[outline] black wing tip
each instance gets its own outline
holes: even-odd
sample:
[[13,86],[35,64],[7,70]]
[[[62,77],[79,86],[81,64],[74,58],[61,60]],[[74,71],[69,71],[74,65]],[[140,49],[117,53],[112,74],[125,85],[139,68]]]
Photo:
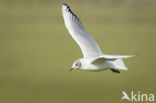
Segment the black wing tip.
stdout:
[[67,6],[67,8],[71,8],[65,3],[62,4],[65,6]]
[[73,13],[69,6],[65,3],[62,4],[65,6],[66,6],[68,11],[79,20],[79,19],[75,13]]
[[65,3],[62,3],[62,5],[69,6]]
[[63,3],[63,5],[68,6],[66,3]]
[[70,7],[65,3],[62,4],[65,6],[70,10]]

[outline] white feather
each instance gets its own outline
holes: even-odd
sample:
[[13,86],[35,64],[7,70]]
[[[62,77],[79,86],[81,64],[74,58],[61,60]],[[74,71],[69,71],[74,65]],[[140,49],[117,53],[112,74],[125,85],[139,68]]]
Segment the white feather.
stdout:
[[80,21],[78,17],[70,10],[69,6],[68,6],[65,4],[63,4],[62,7],[62,11],[64,20],[66,27],[73,38],[77,43],[80,47],[83,53],[84,57],[85,58],[89,57],[93,57],[100,56],[102,53],[99,47],[93,39],[88,33],[83,26]]
[[134,56],[136,55],[102,55],[102,57],[109,59],[113,59],[122,58],[129,58]]

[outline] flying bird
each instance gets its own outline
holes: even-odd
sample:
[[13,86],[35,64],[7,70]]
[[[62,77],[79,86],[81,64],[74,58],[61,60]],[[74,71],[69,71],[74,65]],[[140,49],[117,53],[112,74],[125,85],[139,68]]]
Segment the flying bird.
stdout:
[[79,70],[96,71],[111,70],[111,71],[116,73],[120,73],[119,69],[120,70],[128,70],[124,63],[122,59],[125,58],[133,57],[133,55],[109,55],[103,54],[99,47],[92,37],[91,37],[82,24],[77,16],[72,12],[70,8],[67,4],[63,3],[62,8],[62,13],[65,25],[69,32],[73,38],[77,43],[81,49],[83,54],[83,58],[81,58],[77,60],[73,63],[72,67],[69,71],[75,70]]

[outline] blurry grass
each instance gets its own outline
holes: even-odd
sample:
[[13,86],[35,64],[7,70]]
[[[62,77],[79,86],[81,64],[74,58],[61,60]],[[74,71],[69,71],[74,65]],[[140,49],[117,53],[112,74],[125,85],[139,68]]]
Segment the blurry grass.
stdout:
[[156,51],[155,47],[156,39],[156,16],[155,9],[141,9],[141,10],[130,8],[111,7],[100,5],[99,6],[91,4],[85,5],[70,5],[74,12],[78,15],[88,31],[95,39],[106,54],[136,54],[139,56],[124,60],[129,69],[128,71],[124,71],[119,75],[109,71],[101,72],[95,72],[75,71],[68,73],[67,71],[71,66],[74,61],[82,56],[80,49],[67,31],[64,25],[61,13],[61,5],[55,4],[51,5],[35,5],[31,6],[23,5],[19,5],[11,7],[4,5],[0,5],[0,29],[0,92],[0,102],[3,103],[53,103],[51,102],[57,103],[64,102],[68,103],[72,102],[77,103],[83,102],[90,103],[101,103],[105,102],[116,103],[120,103],[121,93],[122,90],[131,91],[131,90],[140,91],[146,93],[156,93],[155,72],[155,57],[154,55]]

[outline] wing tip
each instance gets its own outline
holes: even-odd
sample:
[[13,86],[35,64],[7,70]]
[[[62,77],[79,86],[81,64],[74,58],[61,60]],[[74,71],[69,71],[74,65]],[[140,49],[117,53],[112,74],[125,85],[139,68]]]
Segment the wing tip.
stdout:
[[71,11],[69,6],[65,3],[62,3],[62,8],[67,11]]
[[68,9],[70,10],[70,8],[66,3],[62,3],[62,6],[64,6]]
[[65,3],[62,3],[62,5],[69,6]]
[[67,6],[69,6],[65,3],[62,3],[62,5]]
[[70,9],[70,6],[69,6],[65,3],[62,4],[64,10],[68,11],[69,12],[74,16],[80,21],[76,14]]
[[69,7],[66,3],[62,3],[62,11],[63,13],[69,11]]

